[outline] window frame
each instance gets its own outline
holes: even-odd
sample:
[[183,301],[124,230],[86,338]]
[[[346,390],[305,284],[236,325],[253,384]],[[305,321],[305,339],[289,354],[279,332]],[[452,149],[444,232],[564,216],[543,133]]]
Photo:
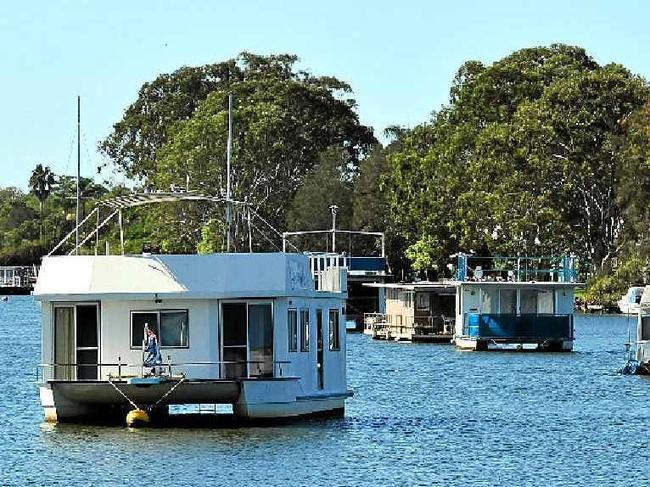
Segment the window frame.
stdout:
[[[329,351],[340,351],[341,349],[340,329],[341,315],[340,309],[336,308],[330,308],[328,314],[328,320],[329,342],[328,347]],[[332,319],[333,312],[336,316],[336,330],[334,330],[334,322]],[[333,339],[335,336],[335,340]]]
[[[298,312],[298,308],[287,308],[287,317],[288,347],[288,352],[293,353],[298,352],[299,342],[299,335]],[[295,323],[295,333],[292,333],[291,320],[290,318],[292,314],[295,316],[294,325]],[[293,339],[295,336],[295,342]]]
[[[132,342],[133,334],[133,314],[156,314],[158,322],[158,340],[160,349],[190,349],[190,330],[189,309],[177,308],[173,309],[135,310],[130,310],[129,347],[132,350],[137,350],[141,348],[142,345],[134,346]],[[171,345],[162,345],[161,326],[161,315],[167,312],[173,313],[184,312],[187,317],[187,345],[169,346]]]
[[[301,352],[310,352],[310,344],[311,336],[309,328],[310,324],[310,308],[300,308],[299,312],[300,322],[299,326],[300,330],[300,340],[299,338]],[[306,314],[306,324],[303,320]]]

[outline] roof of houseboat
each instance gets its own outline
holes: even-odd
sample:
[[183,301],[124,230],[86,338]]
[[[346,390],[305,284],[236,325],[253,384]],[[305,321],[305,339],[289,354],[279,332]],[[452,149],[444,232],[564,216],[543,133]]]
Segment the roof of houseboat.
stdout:
[[435,291],[442,291],[468,285],[477,286],[525,287],[560,287],[573,288],[583,286],[583,283],[551,281],[497,281],[487,280],[483,281],[473,280],[464,281],[451,280],[447,281],[426,281],[406,283],[367,283],[363,286],[372,287],[378,287],[400,289],[415,291],[424,291],[428,290]]
[[[178,255],[72,256],[44,257],[34,292],[35,297],[42,299],[71,299],[80,298],[115,299],[164,297],[201,298],[266,297],[287,296],[310,296],[316,293],[307,255],[280,253],[234,253],[230,254]],[[319,296],[330,293],[319,292]],[[342,293],[335,293],[339,298]]]

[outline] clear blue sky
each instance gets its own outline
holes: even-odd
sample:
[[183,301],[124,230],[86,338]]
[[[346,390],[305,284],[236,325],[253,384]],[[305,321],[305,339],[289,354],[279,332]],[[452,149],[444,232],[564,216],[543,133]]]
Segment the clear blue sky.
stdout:
[[101,159],[95,148],[98,141],[105,137],[144,82],[184,65],[198,65],[227,59],[244,50],[260,53],[295,53],[301,57],[301,66],[316,74],[333,75],[352,84],[362,122],[373,126],[378,135],[389,124],[412,126],[427,120],[431,111],[447,101],[449,85],[457,68],[468,58],[490,63],[520,48],[559,42],[581,45],[600,63],[618,62],[644,77],[650,77],[650,27],[650,1],[464,1],[296,1],[120,1],[29,1],[5,0],[0,11],[0,185],[26,187],[30,171],[38,161],[52,166],[54,172],[72,174],[75,170],[76,95],[82,96],[82,174],[90,177]]

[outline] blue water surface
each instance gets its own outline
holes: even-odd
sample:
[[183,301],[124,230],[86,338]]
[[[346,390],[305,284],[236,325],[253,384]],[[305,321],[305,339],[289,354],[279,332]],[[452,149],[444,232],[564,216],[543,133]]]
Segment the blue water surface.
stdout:
[[576,344],[574,354],[551,354],[460,352],[448,345],[422,345],[374,341],[360,334],[348,334],[348,377],[356,396],[349,400],[345,418],[265,427],[227,428],[168,428],[131,430],[127,428],[44,424],[34,379],[35,367],[40,359],[40,330],[38,306],[31,297],[11,297],[8,302],[0,302],[0,359],[3,365],[0,386],[0,482],[5,485],[135,485],[142,486],[197,485],[241,486],[256,485],[545,485],[646,485],[650,479],[648,422],[650,381],[645,377],[622,376],[617,373],[625,361],[624,344],[635,320],[617,316],[576,316]]

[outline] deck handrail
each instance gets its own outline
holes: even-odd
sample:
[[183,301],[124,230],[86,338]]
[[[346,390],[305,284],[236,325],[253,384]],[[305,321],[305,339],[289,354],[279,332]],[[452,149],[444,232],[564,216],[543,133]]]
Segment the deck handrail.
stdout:
[[[101,373],[102,367],[118,367],[118,380],[122,380],[122,368],[133,368],[148,369],[156,367],[167,370],[170,376],[172,376],[172,367],[179,367],[214,366],[233,365],[266,364],[279,365],[279,377],[283,376],[282,365],[290,364],[291,361],[282,360],[266,361],[257,360],[253,361],[247,361],[207,361],[185,362],[164,362],[154,365],[144,365],[142,362],[133,364],[119,362],[113,363],[41,363],[36,365],[36,382],[44,376],[44,369],[49,368],[56,370],[56,367],[73,367],[78,370],[81,367],[96,367],[100,369],[99,378],[94,380],[102,380]],[[246,375],[241,377],[248,378],[256,374],[251,374],[247,371]],[[258,373],[262,369],[258,366]],[[218,374],[220,379],[222,374]],[[82,379],[85,380],[92,380],[94,379]]]

